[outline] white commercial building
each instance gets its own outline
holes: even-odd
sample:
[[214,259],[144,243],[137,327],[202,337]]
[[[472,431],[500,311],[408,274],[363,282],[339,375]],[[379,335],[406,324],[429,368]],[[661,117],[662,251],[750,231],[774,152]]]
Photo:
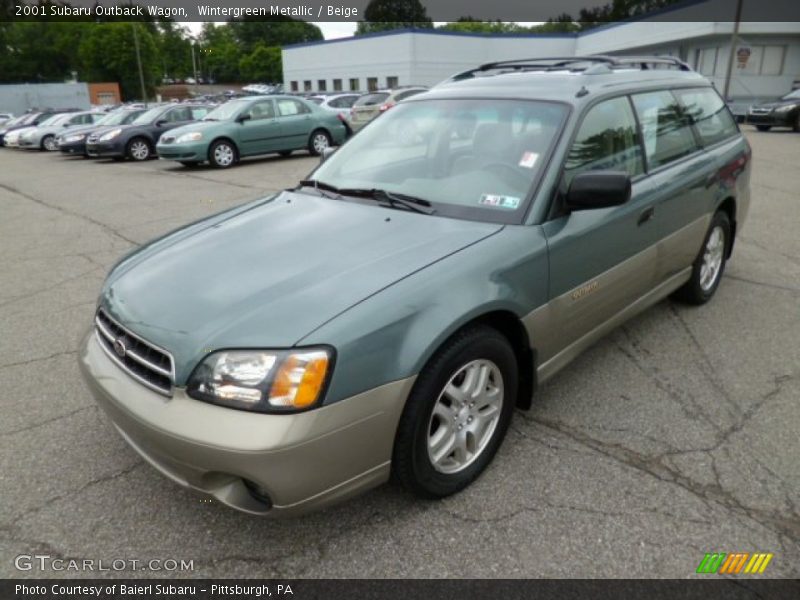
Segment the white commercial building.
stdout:
[[[731,21],[692,21],[693,12],[703,7],[703,16],[718,4],[718,14],[727,16],[734,4],[726,0],[707,0],[686,8],[662,13],[657,19],[676,18],[672,21],[642,19],[610,24],[579,34],[499,35],[462,34],[437,30],[404,30],[288,46],[283,49],[284,86],[287,91],[306,92],[362,91],[406,85],[432,86],[455,73],[488,62],[510,59],[598,54],[631,55],[668,55],[680,58],[714,81],[719,91],[723,90],[734,25]],[[800,22],[748,22],[749,13],[758,7],[746,2],[735,50],[730,97],[739,103],[779,97],[800,84]],[[754,11],[750,18],[759,18]]]

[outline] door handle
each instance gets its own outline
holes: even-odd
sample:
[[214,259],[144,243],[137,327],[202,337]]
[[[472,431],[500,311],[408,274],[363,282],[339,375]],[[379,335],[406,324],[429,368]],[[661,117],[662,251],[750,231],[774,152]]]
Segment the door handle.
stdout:
[[655,207],[648,207],[641,212],[638,218],[637,222],[637,226],[640,226],[651,220],[654,216],[655,212]]

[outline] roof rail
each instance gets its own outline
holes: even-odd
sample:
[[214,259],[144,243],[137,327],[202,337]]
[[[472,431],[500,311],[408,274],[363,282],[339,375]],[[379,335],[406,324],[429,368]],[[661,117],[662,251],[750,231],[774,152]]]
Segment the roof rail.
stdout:
[[488,74],[493,71],[499,73],[538,71],[559,71],[568,70],[573,72],[600,73],[606,73],[621,68],[638,68],[642,70],[648,70],[657,65],[665,65],[683,71],[692,71],[688,64],[676,58],[668,56],[622,56],[588,55],[586,56],[560,57],[544,57],[509,60],[487,63],[451,76],[447,81],[456,81],[472,78],[479,74]]

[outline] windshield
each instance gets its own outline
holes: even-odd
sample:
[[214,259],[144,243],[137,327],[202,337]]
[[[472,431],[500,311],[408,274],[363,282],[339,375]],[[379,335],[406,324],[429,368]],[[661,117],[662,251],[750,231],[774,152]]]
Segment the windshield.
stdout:
[[233,119],[242,109],[251,104],[252,100],[240,100],[238,101],[231,101],[221,105],[209,112],[202,120],[205,121],[224,121]]
[[120,110],[109,114],[103,117],[99,121],[95,122],[94,126],[110,126],[130,123],[140,115],[143,114],[142,111]]
[[800,99],[800,89],[796,89],[783,97],[784,100],[796,99]]
[[164,110],[164,106],[158,106],[148,110],[141,114],[141,115],[131,122],[131,124],[136,125],[144,125],[149,124],[157,118]]
[[382,115],[343,146],[314,172],[313,178],[320,183],[342,189],[380,189],[429,201],[438,214],[494,222],[516,222],[525,209],[526,199],[562,124],[567,111],[563,105],[538,101],[494,100],[429,100],[404,103]]

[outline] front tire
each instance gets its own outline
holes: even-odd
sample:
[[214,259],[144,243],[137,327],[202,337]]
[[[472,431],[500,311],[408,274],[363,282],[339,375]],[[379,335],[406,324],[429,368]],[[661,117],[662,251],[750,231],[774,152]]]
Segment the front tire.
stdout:
[[480,325],[467,328],[449,340],[432,358],[420,374],[408,399],[399,424],[393,452],[393,471],[397,479],[413,494],[426,498],[441,498],[462,490],[478,477],[492,460],[507,431],[515,403],[518,386],[518,367],[515,354],[507,339],[498,331],[488,326]]
[[678,300],[692,305],[702,305],[709,301],[715,293],[723,274],[731,241],[731,224],[728,215],[724,212],[718,210],[713,217],[700,252],[693,265],[691,277],[687,283],[676,291],[673,297]]
[[230,142],[226,140],[218,140],[212,144],[209,150],[209,161],[212,166],[223,169],[231,167],[236,161],[237,154],[235,146]]
[[332,145],[332,141],[330,135],[324,130],[320,129],[313,131],[309,139],[308,148],[310,153],[315,156],[321,155],[324,150]]
[[58,146],[55,139],[55,135],[47,135],[42,139],[41,144],[41,149],[49,152],[53,152],[58,150]]
[[134,138],[128,142],[126,150],[126,156],[132,160],[139,162],[148,160],[152,155],[152,150],[149,143],[144,138]]

